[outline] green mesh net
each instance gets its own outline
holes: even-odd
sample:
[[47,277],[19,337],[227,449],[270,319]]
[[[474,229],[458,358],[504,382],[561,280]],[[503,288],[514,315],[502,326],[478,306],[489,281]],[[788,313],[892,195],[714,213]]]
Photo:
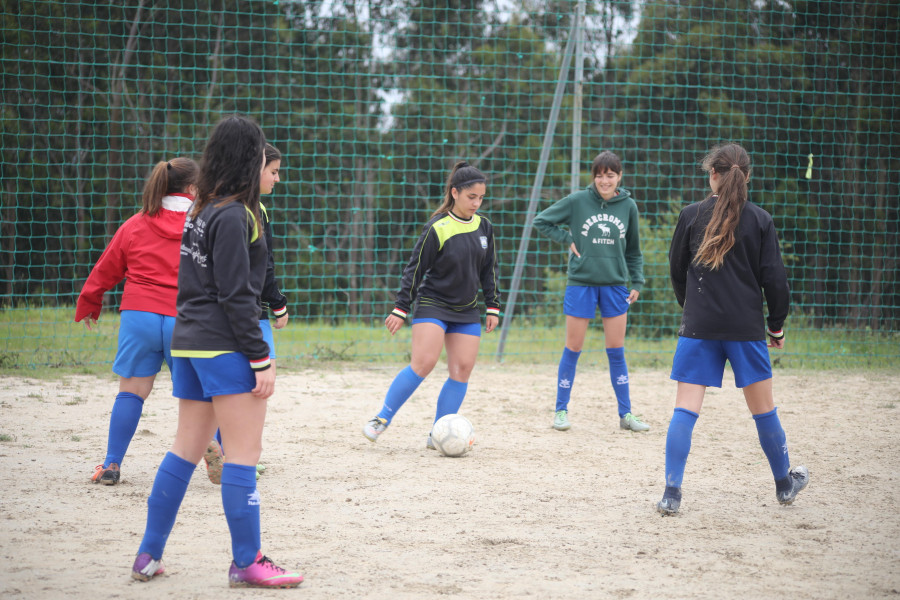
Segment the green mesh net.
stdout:
[[[681,1],[470,0],[124,1],[2,1],[2,307],[0,366],[108,363],[115,354],[119,287],[109,293],[99,333],[72,323],[73,306],[85,278],[118,225],[138,210],[143,182],[156,161],[178,156],[199,157],[211,126],[223,115],[238,112],[253,117],[283,154],[282,181],[265,201],[275,225],[277,274],[289,301],[290,325],[276,334],[279,360],[405,360],[409,330],[391,338],[382,326],[416,235],[438,204],[449,167],[464,158],[489,175],[488,196],[481,211],[495,223],[504,299],[516,292],[502,360],[556,361],[563,346],[562,296],[565,285],[566,249],[527,230],[532,205],[537,211],[588,183],[591,158],[601,150],[613,150],[624,160],[624,180],[640,206],[646,286],[629,316],[629,360],[662,366],[669,363],[681,315],[667,277],[667,249],[679,208],[705,197],[707,182],[698,162],[713,143],[736,140],[749,150],[753,163],[751,199],[775,216],[794,296],[781,365],[892,365],[900,359],[900,292],[897,285],[900,172],[898,101],[900,5],[895,2],[687,0]],[[498,334],[483,336],[482,356],[500,356]],[[598,322],[587,345],[602,349],[602,330]]]

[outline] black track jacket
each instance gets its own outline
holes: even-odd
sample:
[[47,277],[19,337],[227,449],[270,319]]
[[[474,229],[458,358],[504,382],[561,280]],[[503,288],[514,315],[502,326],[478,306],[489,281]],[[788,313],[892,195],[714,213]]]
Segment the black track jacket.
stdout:
[[[766,340],[766,323],[771,332],[780,332],[789,310],[790,294],[786,274],[772,217],[764,210],[748,201],[743,208],[735,235],[735,246],[726,254],[723,265],[715,271],[692,262],[711,216],[717,196],[712,196],[705,200],[685,207],[680,213],[669,251],[670,275],[677,300],[683,308],[682,324],[678,332],[680,336],[700,339],[738,341]],[[768,310],[768,319],[763,314],[763,293]]]
[[195,217],[187,216],[182,240],[176,305],[177,315],[172,337],[172,356],[207,358],[234,351],[243,353],[249,359],[251,368],[261,370],[269,367],[269,347],[263,338],[259,323],[261,311],[260,296],[266,275],[267,249],[264,235],[258,235],[255,218],[240,201],[219,205],[213,200]]
[[435,216],[427,222],[413,249],[409,263],[404,270],[393,313],[405,319],[417,297],[418,303],[414,318],[435,318],[451,322],[466,323],[479,323],[481,318],[477,299],[479,286],[483,293],[488,313],[499,316],[500,300],[498,289],[493,231],[491,221],[476,214],[466,221],[449,212]]

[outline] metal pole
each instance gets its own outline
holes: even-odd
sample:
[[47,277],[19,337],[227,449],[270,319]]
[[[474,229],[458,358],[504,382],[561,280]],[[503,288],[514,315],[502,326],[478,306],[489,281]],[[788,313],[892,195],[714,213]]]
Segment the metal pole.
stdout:
[[577,28],[575,35],[576,39],[574,85],[573,120],[571,166],[571,192],[576,192],[579,188],[580,165],[581,161],[582,121],[584,73],[585,17],[585,0],[579,0],[576,9],[575,24]]
[[577,28],[577,20],[573,22],[571,32],[565,48],[553,102],[545,133],[539,162],[526,215],[526,221],[519,247],[508,300],[504,312],[504,316],[497,353],[497,360],[502,361],[505,344],[511,322],[514,314],[519,287],[532,229],[534,216],[547,166],[553,135],[560,110],[568,72],[571,63]]

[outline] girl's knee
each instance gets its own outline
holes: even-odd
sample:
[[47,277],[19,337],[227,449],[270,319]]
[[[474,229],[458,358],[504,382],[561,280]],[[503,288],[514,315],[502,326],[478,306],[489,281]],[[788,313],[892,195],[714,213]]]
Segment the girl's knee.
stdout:
[[412,360],[410,366],[415,374],[424,379],[430,374],[436,365],[437,361],[424,360]]
[[470,363],[466,362],[467,363],[453,364],[448,366],[449,375],[452,380],[463,382],[468,382],[470,376],[474,368],[475,364],[474,360]]

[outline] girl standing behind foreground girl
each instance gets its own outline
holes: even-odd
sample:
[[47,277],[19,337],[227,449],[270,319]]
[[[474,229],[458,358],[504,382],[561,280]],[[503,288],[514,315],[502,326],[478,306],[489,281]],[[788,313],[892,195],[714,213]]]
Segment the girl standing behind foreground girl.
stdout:
[[[274,249],[274,238],[268,212],[260,202],[260,210],[267,247],[267,262],[265,282],[261,294],[262,311],[259,322],[264,338],[269,345],[271,367],[274,374],[276,370],[276,356],[273,332],[268,313],[270,308],[275,316],[275,329],[280,329],[286,326],[289,319],[287,307],[287,299],[281,291],[275,274]],[[265,162],[260,181],[260,195],[271,194],[276,183],[280,181],[280,171],[282,156],[279,150],[267,142],[265,148]],[[221,434],[217,431],[215,440],[211,441],[204,455],[208,477],[213,484],[220,484],[222,469],[225,460]],[[262,464],[257,464],[257,480],[265,468]]]
[[134,579],[146,581],[163,572],[161,558],[192,475],[218,425],[229,453],[221,477],[222,502],[231,537],[233,560],[227,576],[231,587],[296,587],[304,580],[300,574],[283,570],[262,554],[260,536],[260,497],[256,485],[256,468],[260,455],[267,400],[274,391],[274,375],[269,362],[269,348],[259,327],[260,293],[265,279],[267,250],[260,222],[259,197],[260,177],[264,164],[264,134],[257,124],[243,116],[230,116],[217,123],[204,149],[197,199],[186,221],[182,239],[176,322],[172,337],[173,395],[179,398],[179,415],[175,441],[160,465],[149,497],[146,529],[131,571]]
[[619,187],[623,172],[622,163],[616,154],[605,150],[594,158],[591,169],[592,183],[584,190],[573,193],[540,213],[534,220],[534,227],[544,235],[567,246],[569,250],[568,275],[564,303],[566,322],[565,345],[558,369],[556,405],[553,428],[562,431],[570,429],[568,406],[576,370],[590,321],[599,309],[602,321],[611,382],[617,401],[620,428],[637,432],[649,431],[649,426],[632,413],[629,378],[624,349],[627,325],[627,313],[630,305],[637,301],[644,282],[642,253],[640,248],[638,208],[628,190]]
[[[735,143],[715,147],[702,162],[712,193],[707,199],[684,208],[679,216],[669,251],[671,281],[678,301],[684,310],[671,376],[677,382],[676,405],[667,433],[665,466],[666,488],[656,510],[667,516],[678,512],[682,498],[681,485],[694,427],[708,386],[721,387],[725,361],[730,362],[737,385],[742,391],[757,428],[759,440],[774,476],[778,503],[790,505],[809,482],[809,472],[803,465],[790,470],[786,438],[774,405],[772,373],[766,341],[769,337],[771,348],[784,348],[783,324],[788,313],[790,300],[787,278],[772,217],[766,211],[748,201],[750,161],[745,149]],[[763,317],[763,297],[768,308],[768,318]]]
[[141,418],[144,402],[152,390],[156,376],[165,361],[171,373],[170,341],[175,320],[179,251],[186,213],[194,197],[199,166],[190,158],[174,158],[157,163],[144,185],[141,211],[121,225],[91,271],[77,300],[75,322],[83,321],[90,331],[99,318],[104,294],[124,279],[117,352],[112,371],[119,376],[119,388],[110,417],[106,459],[95,468],[90,481],[113,486],[120,482],[122,462]]

